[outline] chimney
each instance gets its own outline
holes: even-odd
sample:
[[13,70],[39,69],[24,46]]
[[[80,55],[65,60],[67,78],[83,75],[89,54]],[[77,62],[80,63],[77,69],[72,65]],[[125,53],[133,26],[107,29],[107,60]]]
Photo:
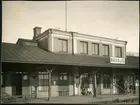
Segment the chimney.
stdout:
[[41,27],[37,27],[33,28],[33,34],[34,32],[33,40],[35,40],[37,36],[39,36],[41,33]]

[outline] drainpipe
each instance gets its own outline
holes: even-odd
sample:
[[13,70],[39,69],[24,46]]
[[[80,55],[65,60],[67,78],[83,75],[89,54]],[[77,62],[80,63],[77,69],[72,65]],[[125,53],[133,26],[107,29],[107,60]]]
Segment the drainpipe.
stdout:
[[135,81],[136,79],[134,71],[132,74],[133,74],[133,85],[134,89],[133,94],[137,93],[136,92]]

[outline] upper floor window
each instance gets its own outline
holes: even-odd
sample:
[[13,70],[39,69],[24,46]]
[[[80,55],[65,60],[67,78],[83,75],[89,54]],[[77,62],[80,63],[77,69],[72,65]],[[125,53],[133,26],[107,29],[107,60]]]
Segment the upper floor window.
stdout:
[[38,74],[39,78],[38,76],[39,80],[39,86],[41,86],[39,89],[39,91],[47,91],[48,80],[48,76],[47,72],[39,72],[39,76]]
[[105,56],[109,56],[109,45],[107,45],[103,44],[103,55]]
[[60,80],[68,80],[68,78],[67,73],[60,73]]
[[68,41],[64,39],[58,39],[60,44],[59,51],[62,52],[68,52]]
[[120,47],[115,47],[115,57],[122,57],[122,48]]
[[87,54],[88,52],[88,43],[86,42],[80,41],[80,47],[79,45],[80,49],[80,53]]
[[92,43],[92,54],[99,55],[99,44],[96,43]]

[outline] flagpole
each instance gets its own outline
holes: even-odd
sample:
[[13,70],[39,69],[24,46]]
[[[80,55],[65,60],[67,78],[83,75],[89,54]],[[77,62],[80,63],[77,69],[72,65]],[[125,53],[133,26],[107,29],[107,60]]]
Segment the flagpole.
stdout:
[[67,1],[65,1],[65,31],[67,31]]

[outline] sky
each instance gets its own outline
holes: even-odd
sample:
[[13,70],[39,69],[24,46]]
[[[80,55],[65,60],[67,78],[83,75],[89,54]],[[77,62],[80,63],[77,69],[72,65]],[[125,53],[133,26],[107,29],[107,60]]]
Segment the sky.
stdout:
[[[67,31],[72,31],[86,34],[105,37],[110,38],[117,38],[121,40],[128,41],[127,46],[127,52],[139,52],[139,1],[67,1]],[[15,43],[18,39],[19,38],[32,39],[33,37],[33,29],[35,26],[42,27],[42,32],[43,32],[49,28],[60,28],[61,30],[65,30],[65,1],[2,1],[2,42]]]

